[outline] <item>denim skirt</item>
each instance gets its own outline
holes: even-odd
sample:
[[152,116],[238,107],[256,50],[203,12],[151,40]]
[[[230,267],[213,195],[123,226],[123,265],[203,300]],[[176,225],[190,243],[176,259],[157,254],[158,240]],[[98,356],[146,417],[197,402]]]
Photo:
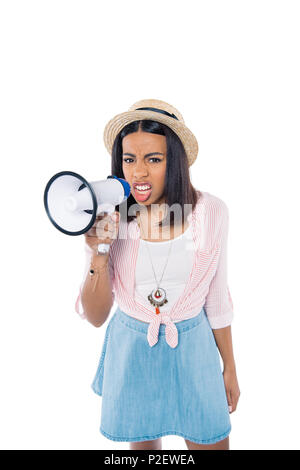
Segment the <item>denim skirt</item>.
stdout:
[[102,397],[100,432],[107,438],[114,441],[141,441],[152,440],[165,435],[177,435],[199,444],[213,444],[227,437],[231,430],[231,425],[219,353],[204,307],[196,317],[175,323],[178,331],[178,345],[173,349],[167,344],[165,336],[165,324],[160,325],[158,342],[152,347],[148,344],[147,337],[148,324],[129,316],[118,307],[108,323],[97,370],[92,385],[93,391]]

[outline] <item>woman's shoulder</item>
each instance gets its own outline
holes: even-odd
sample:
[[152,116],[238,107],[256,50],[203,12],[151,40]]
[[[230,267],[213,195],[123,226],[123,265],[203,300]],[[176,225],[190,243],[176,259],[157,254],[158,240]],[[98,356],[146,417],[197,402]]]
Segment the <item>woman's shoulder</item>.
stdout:
[[199,196],[195,210],[196,219],[198,224],[203,227],[204,223],[204,230],[210,230],[208,231],[218,232],[219,228],[228,222],[229,218],[229,214],[227,205],[223,199],[216,195],[206,191],[197,191],[199,194]]
[[196,213],[196,221],[199,233],[206,232],[206,247],[204,249],[208,252],[213,253],[213,249],[223,233],[226,232],[226,227],[228,227],[228,207],[224,200],[218,196],[206,191],[202,191],[199,200],[198,198]]
[[205,191],[196,190],[198,195],[197,205],[198,207],[203,206],[205,207],[206,211],[217,213],[223,213],[228,211],[228,209],[227,205],[224,200],[217,196],[209,192]]

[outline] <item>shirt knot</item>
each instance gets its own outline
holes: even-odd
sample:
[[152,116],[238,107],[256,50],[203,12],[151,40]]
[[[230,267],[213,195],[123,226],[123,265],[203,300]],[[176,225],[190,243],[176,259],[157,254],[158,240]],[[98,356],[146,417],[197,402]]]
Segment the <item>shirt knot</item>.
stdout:
[[148,342],[151,347],[155,345],[158,341],[159,331],[160,325],[161,323],[166,325],[165,334],[166,332],[166,341],[169,346],[173,348],[177,347],[178,341],[178,331],[176,326],[174,322],[170,319],[169,315],[164,313],[160,313],[155,315],[155,317],[151,321],[148,328],[147,337]]

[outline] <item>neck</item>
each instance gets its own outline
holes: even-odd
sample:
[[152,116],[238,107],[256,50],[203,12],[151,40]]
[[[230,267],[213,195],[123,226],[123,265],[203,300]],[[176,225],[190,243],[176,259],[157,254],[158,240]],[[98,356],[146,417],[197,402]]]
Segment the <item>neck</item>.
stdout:
[[163,202],[159,203],[151,204],[148,206],[143,206],[139,212],[138,210],[138,220],[143,222],[141,223],[147,223],[152,226],[156,224],[164,218],[166,214],[166,210],[164,206],[163,207]]
[[137,217],[137,221],[139,226],[142,238],[147,239],[151,238],[152,239],[159,239],[162,235],[165,231],[166,233],[167,227],[160,227],[159,223],[166,215],[165,208],[158,206],[160,205],[154,206],[149,206],[141,210]]

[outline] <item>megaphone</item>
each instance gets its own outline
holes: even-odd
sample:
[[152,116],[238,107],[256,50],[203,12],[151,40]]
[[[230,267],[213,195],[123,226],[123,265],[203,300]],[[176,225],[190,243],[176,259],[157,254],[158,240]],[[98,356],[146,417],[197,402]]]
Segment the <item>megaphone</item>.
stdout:
[[[74,172],[68,171],[63,171],[54,175],[47,183],[44,193],[44,204],[47,215],[54,226],[59,230],[65,234],[75,236],[83,234],[91,228],[96,220],[96,216],[102,212],[110,214],[115,211],[115,206],[120,204],[128,198],[130,194],[130,184],[125,180],[112,175],[108,176],[106,180],[88,182],[80,175]],[[109,244],[98,244],[98,252],[104,254],[109,251]]]

